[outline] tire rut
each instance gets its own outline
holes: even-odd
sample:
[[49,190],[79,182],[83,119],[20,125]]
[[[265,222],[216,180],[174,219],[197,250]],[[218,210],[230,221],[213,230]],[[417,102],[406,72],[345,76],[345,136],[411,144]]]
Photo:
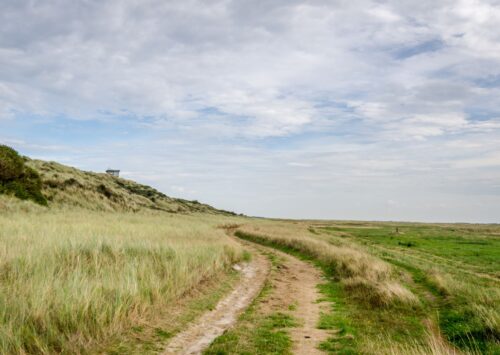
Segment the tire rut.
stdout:
[[211,344],[211,342],[221,335],[236,322],[238,315],[244,311],[258,294],[262,288],[269,272],[270,268],[270,263],[263,255],[256,253],[253,257],[251,262],[235,266],[241,271],[242,275],[238,283],[231,293],[219,302],[214,310],[207,312],[185,330],[173,337],[166,347],[162,354],[179,354],[188,355],[201,354],[203,350]]
[[[235,324],[239,315],[246,309],[259,293],[268,277],[273,289],[272,294],[259,302],[259,312],[269,313],[278,312],[287,312],[297,319],[297,326],[289,329],[289,333],[293,344],[292,350],[294,354],[324,354],[316,347],[330,336],[330,331],[317,329],[321,312],[329,310],[330,304],[326,302],[321,303],[317,302],[321,297],[317,287],[323,280],[320,271],[312,265],[295,257],[275,249],[246,241],[237,240],[254,252],[252,262],[241,265],[242,277],[233,291],[216,305],[215,309],[206,313],[185,330],[179,333],[170,341],[162,354],[180,354],[187,355],[200,354],[218,337]],[[280,258],[280,264],[277,270],[270,273],[271,263],[263,254],[274,254]]]

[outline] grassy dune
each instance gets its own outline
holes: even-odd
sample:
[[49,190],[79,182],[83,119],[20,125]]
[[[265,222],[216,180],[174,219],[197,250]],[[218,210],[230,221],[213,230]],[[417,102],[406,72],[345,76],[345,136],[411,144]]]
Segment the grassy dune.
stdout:
[[222,217],[201,215],[191,216],[159,214],[102,213],[79,210],[67,211],[50,211],[38,210],[23,213],[21,204],[15,211],[0,213],[0,353],[79,353],[89,352],[129,331],[133,326],[153,324],[163,309],[203,282],[221,275],[233,263],[241,258],[241,249],[214,226],[222,222]]
[[154,210],[175,213],[199,213],[233,215],[234,213],[220,210],[199,202],[170,197],[149,186],[143,185],[133,181],[121,178],[117,178],[104,173],[97,173],[84,171],[57,163],[38,160],[31,160],[26,158],[26,165],[39,173],[42,181],[42,193],[48,201],[50,207],[83,208],[88,210],[109,211],[113,212]]

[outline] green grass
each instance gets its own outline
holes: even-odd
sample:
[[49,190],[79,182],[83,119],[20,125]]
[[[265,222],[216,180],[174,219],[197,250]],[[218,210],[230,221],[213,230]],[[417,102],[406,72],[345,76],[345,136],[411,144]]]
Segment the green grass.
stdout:
[[286,328],[296,327],[296,322],[291,315],[281,312],[275,312],[270,314],[266,314],[259,311],[259,304],[268,297],[271,291],[271,284],[266,284],[260,294],[251,305],[240,317],[236,326],[227,331],[213,342],[208,349],[203,352],[204,355],[221,355],[238,354],[242,355],[259,354],[278,354],[282,355],[291,354],[291,349],[292,343]]
[[[296,321],[284,308],[283,311],[270,312],[261,308],[273,294],[273,284],[268,280],[259,294],[244,313],[240,316],[236,325],[217,338],[204,353],[205,355],[224,354],[238,354],[242,355],[259,354],[291,354],[292,342],[287,329],[298,326]],[[283,258],[272,252],[264,251],[264,255],[271,261],[273,273],[283,265]],[[297,304],[291,304],[286,307],[288,311],[293,312]]]
[[369,249],[372,253],[389,262],[399,270],[407,272],[411,275],[414,285],[413,290],[418,295],[429,317],[435,320],[445,337],[453,344],[464,350],[489,354],[500,353],[500,311],[498,305],[500,301],[500,227],[492,225],[443,225],[379,223],[359,226],[340,226],[333,224],[314,228],[316,232],[325,232],[332,236],[330,243],[347,242],[356,243]]
[[481,271],[499,275],[498,259],[500,261],[500,237],[498,233],[500,227],[456,225],[420,225],[416,224],[388,225],[379,224],[374,228],[354,228],[324,227],[320,229],[328,231],[340,231],[347,232],[357,238],[370,243],[392,248],[410,248],[415,252],[437,259],[436,257],[445,258],[441,262]]
[[345,296],[339,282],[329,282],[318,286],[325,300],[330,302],[331,308],[328,313],[321,313],[318,329],[326,329],[334,331],[334,335],[331,336],[325,341],[320,344],[320,348],[330,354],[359,354],[357,340],[358,333],[349,316],[351,312],[345,302]]

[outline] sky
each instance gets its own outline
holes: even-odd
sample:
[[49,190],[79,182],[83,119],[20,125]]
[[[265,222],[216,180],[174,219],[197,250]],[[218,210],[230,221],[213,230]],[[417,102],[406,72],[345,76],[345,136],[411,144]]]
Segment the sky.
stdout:
[[202,201],[217,207],[256,216],[296,218],[470,222],[500,222],[500,0],[391,0],[387,1],[209,0],[158,1],[154,0],[0,0],[0,141],[31,157],[50,160],[100,173],[108,168],[120,169],[123,177],[153,186],[169,195]]

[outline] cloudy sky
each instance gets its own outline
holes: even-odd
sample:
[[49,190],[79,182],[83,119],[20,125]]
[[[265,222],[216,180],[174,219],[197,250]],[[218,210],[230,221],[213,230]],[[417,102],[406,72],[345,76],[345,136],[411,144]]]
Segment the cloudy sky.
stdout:
[[109,167],[122,169],[123,176],[153,186],[170,195],[194,199],[246,214],[273,217],[437,221],[500,222],[500,0],[397,0],[389,1],[203,0],[161,1],[151,0],[1,0],[0,5],[0,141],[32,157],[54,160],[87,170],[102,171]]

